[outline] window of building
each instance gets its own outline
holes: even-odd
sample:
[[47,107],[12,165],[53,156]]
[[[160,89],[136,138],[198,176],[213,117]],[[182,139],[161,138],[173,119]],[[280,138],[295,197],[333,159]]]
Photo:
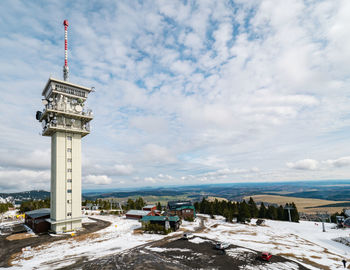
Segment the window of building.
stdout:
[[72,179],[67,179],[68,184],[69,183],[72,183]]
[[72,140],[72,136],[67,136],[67,140],[71,141]]
[[70,202],[70,200],[67,200],[68,205]]
[[68,162],[72,162],[72,159],[70,158],[67,159]]
[[71,148],[67,148],[67,152],[72,152],[72,149]]
[[72,169],[70,168],[66,170],[69,172],[72,172]]
[[72,216],[72,214],[73,213],[69,212],[68,211],[67,216]]
[[72,191],[73,190],[69,189],[68,188],[67,193],[72,193]]

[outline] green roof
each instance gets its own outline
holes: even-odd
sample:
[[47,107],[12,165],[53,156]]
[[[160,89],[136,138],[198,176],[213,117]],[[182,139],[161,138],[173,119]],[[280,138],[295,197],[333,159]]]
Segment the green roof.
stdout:
[[193,206],[179,206],[181,207],[176,207],[175,211],[176,210],[191,209],[194,211],[195,211],[195,207]]
[[169,217],[165,216],[145,216],[143,217],[142,217],[141,221],[165,221],[167,219],[172,222],[176,222],[179,221],[179,217],[177,216],[167,216]]

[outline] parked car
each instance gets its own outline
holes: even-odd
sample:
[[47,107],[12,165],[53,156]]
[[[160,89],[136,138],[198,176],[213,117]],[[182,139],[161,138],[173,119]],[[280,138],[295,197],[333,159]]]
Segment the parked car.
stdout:
[[224,243],[218,242],[217,244],[216,242],[215,248],[219,250],[223,250],[227,249],[230,245],[229,243]]
[[192,233],[184,233],[182,237],[182,239],[187,240],[195,237],[194,236]]
[[260,257],[261,259],[261,260],[265,261],[269,261],[271,259],[272,255],[271,254],[267,252],[263,252]]

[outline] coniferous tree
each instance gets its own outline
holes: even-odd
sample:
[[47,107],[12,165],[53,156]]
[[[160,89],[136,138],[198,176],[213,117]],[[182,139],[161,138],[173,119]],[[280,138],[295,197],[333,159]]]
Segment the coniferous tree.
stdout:
[[250,215],[253,219],[254,218],[258,217],[259,211],[257,207],[255,202],[254,201],[252,197],[250,197],[248,204],[249,205]]
[[266,214],[267,210],[263,202],[261,202],[259,211],[258,216],[260,218],[266,218]]
[[157,210],[161,211],[162,209],[161,203],[159,201],[157,204]]
[[274,220],[277,218],[277,211],[276,207],[275,207],[271,205],[269,205],[267,209],[266,216],[268,218]]
[[296,206],[294,202],[292,202],[291,205],[293,208],[293,210],[291,210],[291,217],[293,222],[299,222],[299,214]]
[[238,214],[237,221],[242,222],[244,222],[251,217],[250,214],[249,208],[247,203],[246,203],[244,199],[240,204],[239,202],[238,210]]
[[277,219],[280,220],[284,220],[285,213],[284,209],[282,205],[280,205],[277,209]]

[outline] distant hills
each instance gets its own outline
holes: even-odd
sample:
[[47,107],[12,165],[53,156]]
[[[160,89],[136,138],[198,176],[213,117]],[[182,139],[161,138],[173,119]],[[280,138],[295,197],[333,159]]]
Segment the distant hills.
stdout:
[[[243,197],[248,196],[261,194],[280,195],[304,198],[311,198],[338,201],[343,201],[350,200],[350,180],[329,180],[327,181],[310,181],[288,182],[242,183],[213,184],[209,185],[187,186],[179,186],[151,188],[147,187],[138,189],[110,190],[95,190],[83,191],[83,199],[95,200],[101,198],[125,198],[137,196],[147,197],[145,196],[168,197],[174,198],[179,197],[186,197],[195,201],[200,199],[204,196],[209,196],[225,198],[229,200],[233,200],[240,201]],[[10,193],[0,193],[0,202],[13,201],[18,201],[34,199],[44,199],[50,197],[50,192],[42,190],[33,190],[24,192]]]
[[8,202],[21,201],[29,200],[34,199],[42,199],[49,198],[50,196],[50,192],[42,190],[31,190],[33,191],[28,191],[12,193],[0,193],[0,203]]

